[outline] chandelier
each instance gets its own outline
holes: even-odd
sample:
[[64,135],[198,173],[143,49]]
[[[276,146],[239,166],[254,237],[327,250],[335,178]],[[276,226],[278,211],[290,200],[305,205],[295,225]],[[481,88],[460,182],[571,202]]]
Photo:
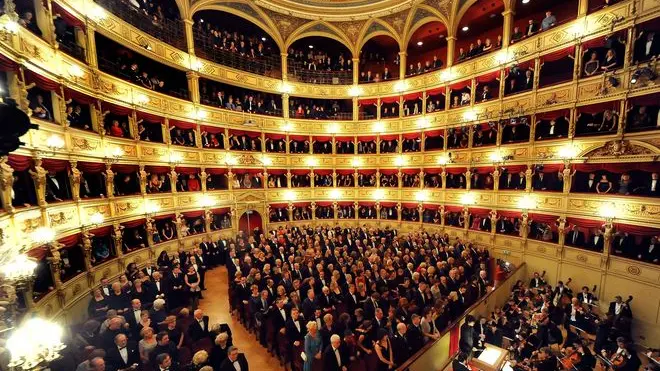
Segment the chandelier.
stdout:
[[60,352],[66,346],[61,342],[62,334],[62,328],[58,324],[39,318],[33,318],[28,320],[19,327],[15,329],[9,338],[6,343],[6,348],[11,352],[11,360],[9,364],[10,369],[13,367],[19,370],[31,370],[38,369],[39,365],[43,363],[48,363],[59,358]]
[[27,255],[19,254],[15,256],[8,262],[0,267],[0,271],[6,281],[13,283],[18,288],[24,286],[32,280],[34,276],[34,271],[38,264],[26,256]]

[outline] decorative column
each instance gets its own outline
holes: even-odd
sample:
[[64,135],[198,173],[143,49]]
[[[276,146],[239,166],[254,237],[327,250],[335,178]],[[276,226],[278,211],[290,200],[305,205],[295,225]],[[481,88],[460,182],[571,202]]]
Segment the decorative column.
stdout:
[[358,220],[359,216],[359,205],[358,201],[354,201],[353,205],[354,209],[354,220]]
[[462,210],[464,220],[464,224],[463,228],[465,232],[467,232],[470,226],[470,219],[469,208],[467,205],[463,207],[463,212]]
[[359,110],[358,97],[353,97],[352,100],[352,120],[354,121],[358,121],[359,119]]
[[578,20],[579,18],[584,16],[587,15],[589,8],[589,0],[579,0],[578,5],[578,12],[577,16]]
[[195,55],[194,34],[193,27],[195,22],[191,19],[184,19],[184,29],[186,41],[186,46],[189,54],[193,56]]
[[441,178],[442,186],[441,184],[442,189],[446,189],[446,181],[447,175],[446,170],[446,166],[442,166]]
[[54,46],[57,45],[56,41],[55,32],[51,9],[51,2],[49,1],[44,2],[39,0],[33,1],[34,9],[34,17],[32,21],[38,25],[42,32],[42,37],[52,45]]
[[[123,256],[123,252],[122,248],[123,244],[122,237],[122,227],[119,222],[115,222],[114,224],[113,222],[113,238],[115,246],[115,251],[118,258],[121,259]],[[120,263],[120,268],[125,269],[124,265]]]
[[98,63],[96,46],[95,37],[95,25],[88,21],[86,24],[86,33],[85,31],[86,39],[86,61],[90,68],[94,70],[98,68]]
[[467,190],[469,191],[471,188],[471,179],[472,173],[470,168],[469,167],[465,173],[465,177],[466,189]]
[[[452,35],[447,37],[447,58],[446,65],[447,67],[451,67],[453,65],[455,56],[456,37]],[[445,106],[448,107],[450,106]]]
[[403,51],[398,53],[399,57],[399,79],[404,79],[406,74],[407,58],[407,52]]
[[288,221],[291,222],[293,221],[293,211],[294,207],[292,202],[288,202],[287,208],[288,212]]
[[580,77],[582,67],[583,53],[583,48],[581,43],[578,43],[575,47],[574,63],[573,80],[578,80]]
[[522,219],[520,227],[520,233],[522,238],[525,244],[528,237],[529,221],[529,215],[527,210],[523,210],[522,213]]
[[286,177],[287,181],[287,185],[286,188],[293,188],[292,185],[292,175],[293,175],[290,170],[291,169],[287,169]]
[[77,167],[77,160],[71,160],[70,163],[71,167],[70,171],[69,176],[71,187],[72,198],[74,202],[80,201],[80,188],[82,173]]
[[232,190],[233,188],[233,182],[235,175],[231,170],[231,168],[230,167],[227,174],[228,186],[228,190]]
[[316,220],[316,206],[317,206],[315,201],[313,201],[310,203],[311,211],[311,220]]
[[90,287],[93,287],[96,283],[94,279],[94,268],[91,262],[92,238],[95,236],[87,228],[83,228],[82,234],[82,243],[84,259],[85,271],[87,274],[88,283],[90,284]]
[[171,164],[170,169],[170,173],[169,171],[168,176],[170,180],[170,184],[171,192],[173,193],[177,193],[176,184],[177,184],[178,174],[176,173],[175,166]]
[[493,178],[493,189],[496,193],[499,189],[499,181],[501,174],[499,168],[499,166],[495,166],[494,170],[492,174]]
[[506,10],[502,12],[503,20],[503,26],[502,45],[502,49],[503,49],[509,46],[513,24],[514,17],[515,13],[511,10]]
[[145,170],[145,165],[140,164],[142,165],[139,165],[139,173],[138,171],[139,177],[140,191],[142,195],[146,195],[147,193],[147,173]]
[[443,228],[445,225],[445,207],[446,206],[442,205],[439,207],[440,217],[440,224]]
[[558,243],[560,247],[560,250],[564,250],[563,249],[565,243],[566,229],[566,223],[567,221],[565,217],[560,217],[557,219],[558,235]]
[[0,200],[2,201],[2,205],[5,211],[9,212],[13,211],[12,201],[13,183],[14,180],[13,175],[14,170],[8,163],[8,156],[2,156],[0,159]]
[[191,101],[196,104],[200,103],[199,75],[199,73],[192,71],[187,71],[186,74],[188,86],[189,94]]
[[337,175],[336,171],[333,170],[332,176],[333,180],[333,187],[337,187]]
[[315,187],[315,175],[312,167],[310,170],[309,176],[310,178],[310,187],[313,188]]
[[572,175],[570,167],[570,162],[566,161],[564,165],[564,169],[562,171],[564,181],[563,186],[563,193],[568,194],[570,191],[572,184],[572,177],[574,173]]
[[111,166],[111,162],[107,161],[106,164],[105,178],[106,186],[106,197],[111,198],[115,197],[114,196],[114,179],[115,173],[112,171]]
[[[203,148],[202,142],[201,131],[201,126],[198,122],[194,131],[195,141],[195,147],[200,149]],[[266,144],[262,145],[262,149],[265,149],[265,145]],[[263,141],[262,139],[262,143],[264,143]]]
[[209,208],[207,208],[204,211],[205,232],[209,233],[213,230],[211,230],[211,225],[213,218],[213,214]]
[[353,70],[352,69],[353,75],[353,84],[356,85],[359,83],[359,62],[360,62],[359,58],[352,58]]
[[489,214],[489,216],[491,224],[491,228],[490,232],[493,238],[495,237],[497,224],[497,211],[495,210],[491,210]]
[[532,89],[535,93],[539,86],[539,84],[541,68],[540,58],[538,57],[534,59],[534,65],[533,78],[534,76],[533,83],[533,89]]
[[[153,234],[157,231],[155,224],[155,220],[148,216],[147,216],[145,224],[145,228],[147,237],[147,246],[151,247],[154,246]],[[151,252],[151,249],[148,250]]]
[[62,288],[61,273],[60,275],[61,258],[59,250],[63,245],[56,241],[46,244],[50,252],[51,256],[47,258],[50,266],[51,274],[55,290],[58,292],[58,297],[61,293]]
[[288,53],[281,53],[281,69],[282,79],[283,81],[287,81],[288,77]]
[[532,180],[533,172],[531,166],[533,165],[528,164],[525,172],[526,186],[525,190],[526,192],[530,192],[532,188]]
[[380,169],[377,169],[376,174],[376,187],[379,188],[380,188],[381,184],[380,179],[380,174],[381,174],[379,170]]
[[289,104],[289,94],[285,93],[283,94],[282,95],[282,111],[283,117],[284,119],[288,119],[290,117]]
[[34,160],[34,170],[28,170],[34,182],[38,203],[39,206],[44,207],[48,204],[45,199],[46,178],[47,172],[42,166],[42,159],[37,156]]
[[401,189],[402,187],[403,189],[403,173],[400,168],[397,173],[397,188]]
[[399,202],[398,201],[396,205],[397,215],[397,221],[400,222],[402,221],[402,204]]
[[202,192],[207,192],[207,185],[208,173],[206,173],[205,168],[206,167],[201,167],[200,177],[201,187]]
[[[633,26],[627,29],[625,48],[624,64],[623,68],[627,70],[632,63],[633,59],[635,39],[635,27]],[[582,1],[588,1],[584,0]]]

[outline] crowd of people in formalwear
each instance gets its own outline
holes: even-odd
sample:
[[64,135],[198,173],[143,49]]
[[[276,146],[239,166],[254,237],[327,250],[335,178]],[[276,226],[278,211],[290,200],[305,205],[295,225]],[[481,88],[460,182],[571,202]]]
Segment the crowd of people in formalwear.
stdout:
[[238,236],[236,249],[230,249],[227,264],[230,280],[230,304],[234,313],[247,328],[255,333],[262,346],[280,359],[282,364],[294,370],[392,370],[402,365],[427,343],[439,338],[442,331],[489,289],[489,252],[447,235],[418,232],[401,235],[394,229],[319,227],[282,227],[264,234]]

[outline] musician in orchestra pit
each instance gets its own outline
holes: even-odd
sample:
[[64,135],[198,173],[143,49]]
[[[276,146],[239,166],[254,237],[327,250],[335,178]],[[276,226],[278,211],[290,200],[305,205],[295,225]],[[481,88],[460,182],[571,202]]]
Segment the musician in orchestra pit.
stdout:
[[617,350],[610,355],[605,349],[601,351],[603,357],[607,358],[611,364],[612,369],[619,371],[637,371],[641,365],[641,361],[635,351],[624,337],[619,337],[616,340],[617,346]]
[[553,295],[553,301],[556,306],[563,294],[571,295],[571,289],[564,285],[563,281],[558,281],[558,283],[554,290]]
[[460,335],[459,346],[460,350],[468,355],[471,355],[473,350],[477,350],[474,346],[475,331],[474,328],[475,322],[476,322],[474,317],[469,314],[466,318],[465,323],[461,326],[460,331]]
[[566,356],[561,361],[565,368],[573,368],[577,371],[592,371],[596,364],[596,359],[588,347],[584,345],[580,339],[576,339],[572,344],[561,350],[561,353]]
[[632,318],[632,313],[630,308],[628,304],[623,301],[621,296],[616,296],[614,302],[609,303],[609,308],[607,314],[617,317],[623,317]]
[[534,363],[536,371],[554,371],[559,370],[556,357],[552,353],[551,349],[547,347],[543,347],[538,351],[537,355],[537,359]]
[[580,303],[588,304],[592,304],[594,300],[594,298],[593,294],[589,292],[589,288],[587,286],[583,286],[581,292],[577,294],[577,298]]
[[546,284],[545,283],[545,282],[541,277],[538,272],[534,272],[534,277],[531,279],[529,287],[532,288],[538,288]]
[[470,369],[468,365],[467,364],[467,358],[468,358],[466,354],[462,352],[459,352],[456,356],[452,362],[452,370],[455,371],[470,371]]
[[485,341],[488,329],[487,322],[487,317],[481,317],[478,324],[474,325],[474,339],[473,343],[477,349],[483,350],[485,346]]

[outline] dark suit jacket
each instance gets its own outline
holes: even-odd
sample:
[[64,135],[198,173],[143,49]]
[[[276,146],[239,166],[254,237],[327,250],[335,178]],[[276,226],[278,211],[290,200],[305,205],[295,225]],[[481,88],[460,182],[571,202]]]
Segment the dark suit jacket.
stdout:
[[465,323],[461,326],[460,330],[460,334],[459,347],[461,351],[468,353],[472,352],[474,337],[474,328]]
[[396,333],[391,339],[392,348],[394,359],[395,365],[400,366],[409,358],[410,354],[410,350],[407,339],[403,336]]
[[470,371],[470,369],[458,361],[459,360],[454,359],[452,362],[452,370],[455,371]]
[[[580,246],[584,245],[584,233],[579,231],[569,231],[566,236],[565,241],[566,244],[576,246]],[[575,242],[574,244],[573,242],[573,238],[575,237]],[[573,236],[576,234],[574,233],[577,233],[577,237]]]
[[137,345],[134,341],[128,341],[126,346],[128,354],[128,361],[125,363],[120,354],[119,349],[115,346],[106,350],[106,362],[110,365],[115,369],[123,369],[135,364],[141,365],[140,357]]
[[293,341],[300,341],[302,345],[304,342],[304,337],[306,334],[306,326],[303,320],[299,318],[298,320],[300,327],[300,332],[296,327],[292,319],[288,318],[286,325],[286,334],[291,345],[293,345]]
[[[248,361],[243,353],[239,353],[238,356],[237,360],[241,368],[241,371],[249,371]],[[229,358],[226,358],[222,363],[219,371],[234,371],[236,370],[233,364]]]
[[[330,344],[325,350],[322,355],[323,371],[340,371],[341,369],[337,363],[337,359],[334,350]],[[348,367],[349,361],[349,357],[345,348],[341,346],[338,349],[340,356],[341,361],[341,365]]]
[[203,316],[202,320],[205,325],[203,329],[197,321],[193,318],[192,322],[189,327],[188,331],[191,338],[193,342],[199,341],[199,340],[210,336],[209,333],[209,316]]

